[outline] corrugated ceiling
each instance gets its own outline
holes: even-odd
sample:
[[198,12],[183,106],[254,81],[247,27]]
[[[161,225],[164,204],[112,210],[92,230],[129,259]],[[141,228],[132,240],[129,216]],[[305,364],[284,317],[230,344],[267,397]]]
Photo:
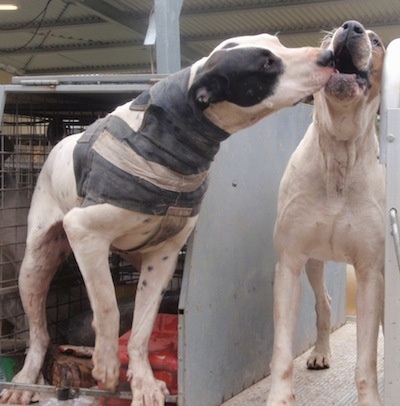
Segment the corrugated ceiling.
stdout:
[[[152,0],[20,0],[21,9],[15,12],[0,12],[0,68],[17,74],[34,75],[48,74],[109,72],[120,73],[151,73],[151,49],[143,44],[152,7]],[[222,40],[233,36],[263,32],[278,33],[283,43],[288,46],[317,45],[321,39],[324,31],[328,31],[350,19],[356,19],[379,34],[386,44],[400,36],[400,0],[394,0],[226,0],[184,0],[180,20],[182,65],[184,66],[205,55]]]

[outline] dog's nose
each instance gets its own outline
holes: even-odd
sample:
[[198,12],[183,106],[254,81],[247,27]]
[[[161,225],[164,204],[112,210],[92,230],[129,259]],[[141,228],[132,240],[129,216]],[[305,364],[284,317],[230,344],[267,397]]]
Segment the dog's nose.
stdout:
[[365,33],[365,29],[363,25],[357,21],[353,20],[350,20],[343,23],[342,28],[343,32],[346,37],[350,37],[362,35]]
[[333,67],[334,65],[334,55],[332,51],[330,50],[323,50],[319,55],[317,60],[317,64],[322,67]]

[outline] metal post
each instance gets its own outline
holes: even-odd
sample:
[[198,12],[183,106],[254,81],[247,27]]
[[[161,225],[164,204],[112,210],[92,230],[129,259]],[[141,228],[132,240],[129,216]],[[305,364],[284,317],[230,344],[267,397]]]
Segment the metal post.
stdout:
[[400,393],[400,280],[399,264],[397,260],[395,243],[391,225],[391,214],[394,210],[398,213],[400,209],[400,158],[400,65],[400,39],[396,39],[389,44],[384,64],[381,111],[381,162],[386,164],[387,169],[386,186],[386,215],[385,220],[386,224],[385,273],[385,311],[384,322],[385,326],[384,347],[385,354],[384,365],[384,406],[393,406],[398,405]]
[[[3,120],[3,115],[5,103],[5,90],[4,92],[5,86],[1,84],[0,89],[0,125],[2,124]],[[3,317],[3,308],[2,303],[3,299],[1,291],[0,293],[0,319],[1,321]],[[3,198],[0,194],[0,210],[3,206]],[[0,265],[0,282],[3,278],[3,272]],[[0,320],[0,337],[3,335],[2,327],[2,323]],[[0,342],[0,353],[1,355],[2,346],[1,339]],[[0,285],[0,291],[2,287],[2,286],[1,282]],[[1,190],[1,194],[3,193]]]
[[155,0],[154,4],[156,27],[156,47],[157,69],[157,73],[172,73],[177,71],[181,68],[180,57],[180,39],[179,18],[183,0]]

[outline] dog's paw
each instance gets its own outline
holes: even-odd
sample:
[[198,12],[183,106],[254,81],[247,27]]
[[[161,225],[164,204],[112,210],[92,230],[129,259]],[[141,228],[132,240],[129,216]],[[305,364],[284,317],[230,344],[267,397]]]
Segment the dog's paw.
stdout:
[[106,346],[96,345],[93,355],[93,361],[94,367],[92,371],[92,375],[97,382],[99,382],[104,389],[112,391],[116,391],[117,386],[119,381],[120,363],[118,352],[118,346],[110,343]]
[[307,360],[307,368],[310,369],[317,370],[326,369],[330,367],[330,354],[322,353],[321,352],[313,351],[310,356]]
[[[0,404],[2,405],[6,404],[15,405],[28,405],[31,403],[36,403],[40,401],[40,396],[38,392],[26,391],[11,389],[5,389],[1,392],[0,399]],[[27,372],[25,369],[23,369],[15,375],[12,381],[13,383],[26,384],[35,384],[44,385],[44,379],[42,374],[39,374],[38,379],[31,379],[30,377],[35,374],[30,371]]]
[[169,393],[165,382],[155,379],[152,372],[139,376],[137,373],[133,374],[131,369],[128,369],[127,377],[130,382],[131,389],[132,393],[132,401],[131,406],[164,406],[165,402],[165,398]]
[[267,401],[266,406],[291,406],[295,405],[295,397],[293,393],[283,396],[275,395],[270,393],[270,394]]
[[[28,405],[32,402],[36,402],[39,400],[39,396],[37,392],[26,391],[22,391],[11,389],[6,389],[1,392],[0,399],[0,404]],[[16,374],[12,381],[14,383],[27,384],[39,383],[39,384],[43,383],[40,379],[41,376],[36,380],[29,379],[24,375],[23,370]]]
[[358,402],[358,406],[383,406],[383,404],[379,398],[375,398],[377,399],[367,400],[361,400]]
[[[358,394],[358,406],[383,406],[379,393],[378,388],[375,384],[371,384],[371,380],[367,378],[368,379],[360,379],[356,378],[356,382]],[[374,381],[376,377],[375,378],[371,377]],[[367,383],[370,382],[370,384]]]
[[31,392],[24,391],[8,390],[3,390],[0,397],[0,404],[4,404],[25,405],[29,405],[35,393]]

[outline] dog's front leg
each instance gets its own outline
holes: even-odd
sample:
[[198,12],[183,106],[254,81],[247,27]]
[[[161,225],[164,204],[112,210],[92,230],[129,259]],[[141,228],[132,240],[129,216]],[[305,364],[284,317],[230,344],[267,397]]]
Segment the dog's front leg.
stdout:
[[96,333],[95,348],[93,356],[94,367],[92,373],[94,378],[102,384],[105,389],[114,391],[118,385],[120,363],[118,352],[119,314],[115,293],[108,260],[110,245],[113,237],[111,228],[102,218],[102,213],[96,213],[96,206],[91,206],[87,208],[76,208],[70,211],[64,218],[64,228],[83,277],[93,312],[93,327]]
[[330,358],[331,356],[329,340],[331,327],[331,299],[329,295],[325,284],[324,267],[324,263],[325,262],[313,259],[309,259],[305,266],[308,279],[313,290],[316,302],[315,306],[317,322],[317,338],[315,346],[310,356],[307,361],[307,367],[310,369],[322,369],[330,367]]
[[163,406],[165,397],[169,393],[165,383],[156,379],[153,374],[148,357],[148,346],[153,327],[163,295],[174,272],[179,251],[174,251],[162,249],[149,253],[143,255],[141,273],[135,299],[135,305],[132,332],[129,342],[128,348],[129,354],[129,367],[127,375],[130,382],[133,398],[132,405],[137,406]]
[[172,239],[161,245],[158,249],[143,254],[142,258],[141,273],[136,295],[132,332],[128,345],[129,365],[127,376],[129,380],[133,396],[132,406],[164,406],[165,396],[169,393],[165,383],[156,379],[153,374],[148,358],[148,346],[153,327],[162,298],[174,273],[179,252],[186,241],[195,224],[195,219],[191,219],[184,230]]
[[293,338],[296,325],[297,313],[301,290],[300,277],[302,268],[304,263],[298,264],[280,259],[276,266],[276,270],[274,286],[274,344],[271,365],[271,387],[266,406],[293,405],[295,401],[292,379],[293,371]]
[[381,270],[369,264],[364,267],[356,266],[357,290],[356,298],[357,312],[357,347],[358,351],[355,377],[358,393],[358,406],[377,406],[382,405],[379,395],[377,380],[377,343],[379,328],[379,323],[383,301],[383,278]]

